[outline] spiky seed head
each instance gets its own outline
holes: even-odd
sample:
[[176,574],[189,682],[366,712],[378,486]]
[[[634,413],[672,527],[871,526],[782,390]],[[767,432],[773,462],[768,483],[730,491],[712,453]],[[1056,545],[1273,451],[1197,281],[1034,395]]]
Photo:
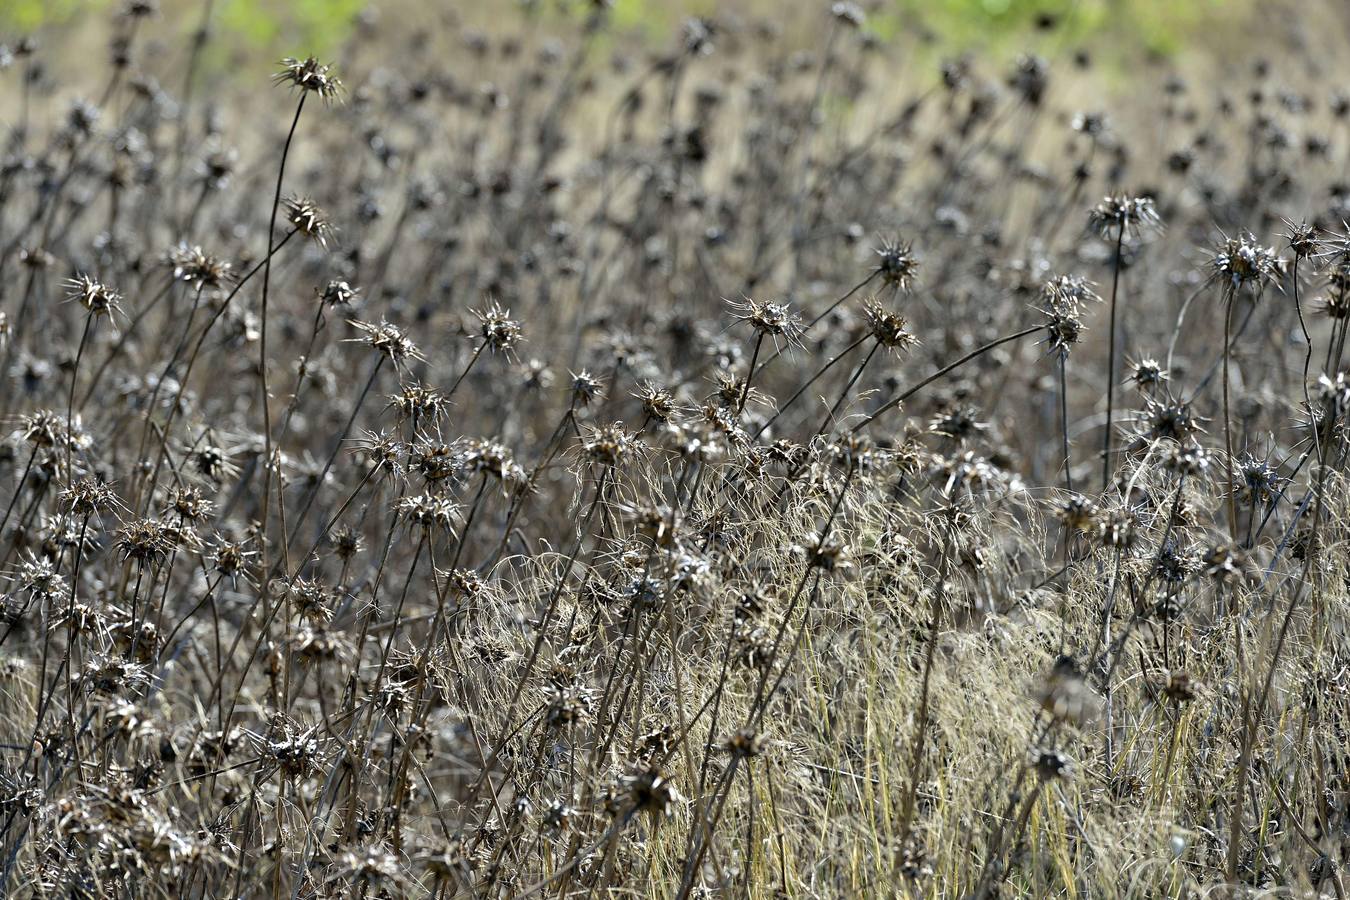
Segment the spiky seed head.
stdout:
[[350,307],[360,300],[360,289],[351,285],[345,280],[335,279],[327,282],[318,292],[320,302],[327,308]]
[[1323,242],[1319,236],[1319,230],[1316,225],[1303,222],[1296,224],[1286,219],[1286,229],[1284,236],[1290,249],[1297,259],[1306,259],[1318,257],[1323,252]]
[[1107,197],[1089,212],[1089,229],[1104,238],[1114,240],[1121,234],[1136,236],[1141,232],[1147,230],[1153,231],[1160,230],[1162,226],[1161,220],[1157,213],[1153,199],[1149,197],[1131,197],[1125,194],[1114,194]]
[[1234,291],[1246,286],[1260,287],[1274,281],[1285,273],[1288,261],[1277,254],[1273,247],[1262,247],[1250,233],[1244,233],[1226,240],[1216,248],[1210,263],[1210,279]]
[[325,249],[335,229],[322,210],[313,200],[292,194],[283,200],[282,207],[283,218],[293,229]]
[[581,450],[584,458],[591,463],[612,468],[621,466],[633,452],[641,447],[641,442],[625,429],[622,422],[616,422],[609,425],[589,428],[582,442]]
[[509,354],[522,338],[522,326],[520,322],[510,318],[510,311],[502,308],[494,299],[485,309],[473,311],[480,324],[480,334],[489,350],[494,353]]
[[864,303],[864,316],[869,332],[880,345],[890,351],[897,352],[916,346],[920,343],[917,338],[909,329],[907,319],[885,308],[875,297]]
[[621,777],[620,784],[625,796],[627,814],[646,813],[654,818],[666,818],[671,815],[676,804],[682,802],[683,798],[663,770],[655,765],[649,765],[637,771]]
[[1166,385],[1170,378],[1170,373],[1156,360],[1151,357],[1142,357],[1130,367],[1129,381],[1142,391],[1152,392]]
[[316,94],[326,103],[338,99],[341,95],[343,87],[341,82],[334,73],[331,65],[320,63],[313,55],[301,60],[289,56],[281,61],[282,68],[273,77],[274,82],[288,85],[295,89]]
[[600,379],[584,369],[582,371],[571,373],[570,392],[573,404],[580,406],[588,406],[600,393],[603,386]]
[[77,302],[93,316],[97,317],[102,316],[109,317],[120,311],[121,295],[106,285],[84,274],[80,274],[66,281],[68,299]]
[[750,325],[758,335],[775,339],[782,338],[790,344],[795,344],[801,332],[800,317],[789,308],[788,304],[774,301],[758,301],[748,297],[739,302],[731,302],[732,317],[739,322],[744,322]]
[[399,367],[409,359],[418,360],[424,359],[419,350],[405,332],[392,324],[382,320],[378,325],[358,320],[349,320],[349,324],[362,332],[362,337],[351,340],[362,341]]
[[1069,274],[1061,274],[1052,277],[1043,282],[1040,288],[1041,302],[1051,309],[1077,312],[1087,303],[1100,302],[1101,298],[1095,292],[1093,283],[1081,276]]
[[910,243],[904,243],[896,240],[883,242],[881,247],[876,250],[879,260],[875,270],[887,287],[902,291],[908,291],[919,268],[919,260]]
[[174,279],[203,288],[213,288],[231,280],[231,264],[209,254],[199,246],[181,242],[167,253],[167,263],[171,269]]
[[1080,340],[1084,327],[1080,318],[1072,307],[1066,305],[1062,307],[1051,306],[1048,310],[1041,310],[1046,316],[1046,334],[1045,341],[1048,353],[1063,359],[1067,358],[1073,346]]

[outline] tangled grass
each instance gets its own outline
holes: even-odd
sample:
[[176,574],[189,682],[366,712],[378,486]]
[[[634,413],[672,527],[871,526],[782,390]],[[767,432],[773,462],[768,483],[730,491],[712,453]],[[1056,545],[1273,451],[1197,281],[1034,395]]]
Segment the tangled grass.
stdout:
[[690,20],[666,48],[604,57],[605,3],[559,18],[512,11],[491,35],[464,29],[451,59],[423,32],[363,19],[336,68],[306,57],[216,88],[200,67],[210,36],[165,49],[152,5],[135,0],[116,18],[111,64],[72,66],[27,38],[0,53],[12,123],[0,178],[0,510],[0,886],[13,896],[532,897],[1342,897],[1350,813],[1347,755],[1347,331],[1350,327],[1349,98],[1323,89],[1295,52],[1247,66],[1229,83],[1192,85],[1157,63],[1107,112],[1082,107],[1087,59],[1019,58],[1010,74],[963,57],[897,84],[891,58],[851,2],[809,12],[817,43],[796,48],[766,19]]

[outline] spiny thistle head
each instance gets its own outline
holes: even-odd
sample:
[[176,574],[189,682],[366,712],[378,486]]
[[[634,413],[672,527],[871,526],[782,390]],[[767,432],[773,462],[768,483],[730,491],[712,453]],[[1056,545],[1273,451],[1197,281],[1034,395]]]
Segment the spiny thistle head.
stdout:
[[903,291],[908,291],[919,268],[919,260],[912,248],[912,244],[889,240],[883,242],[881,247],[876,250],[879,260],[875,270],[886,286]]
[[18,438],[34,447],[50,447],[55,445],[66,432],[64,417],[54,411],[46,409],[39,409],[22,416],[19,421]]
[[670,421],[676,412],[677,404],[675,397],[668,391],[648,382],[643,384],[638,392],[633,395],[639,399],[644,414],[649,420],[660,423],[666,423]]
[[338,279],[328,281],[323,288],[318,291],[319,300],[325,307],[332,308],[353,306],[360,298],[360,289],[351,285],[346,281]]
[[1143,357],[1130,366],[1129,381],[1142,391],[1153,392],[1166,385],[1170,378],[1170,373],[1158,361],[1151,357]]
[[791,344],[796,342],[801,330],[800,317],[792,311],[786,303],[770,301],[758,301],[748,297],[739,302],[731,302],[732,316],[739,322],[748,323],[758,335],[776,339],[781,337]]
[[1130,197],[1124,194],[1114,194],[1107,197],[1089,212],[1089,229],[1103,237],[1114,240],[1122,234],[1136,235],[1145,230],[1159,230],[1162,224],[1155,207],[1153,199],[1149,197]]
[[362,337],[351,340],[363,341],[396,365],[401,365],[409,359],[418,360],[424,359],[419,350],[403,330],[386,321],[381,321],[378,325],[358,320],[349,320],[349,324],[362,332]]
[[173,532],[157,519],[138,519],[129,523],[118,531],[117,548],[125,560],[132,561],[143,567],[150,567],[162,561],[175,546]]
[[1260,287],[1275,280],[1285,272],[1287,261],[1271,247],[1262,247],[1250,233],[1244,233],[1226,240],[1216,248],[1210,263],[1211,279],[1234,291],[1248,285]]
[[1098,505],[1091,499],[1079,494],[1073,494],[1058,502],[1054,510],[1054,516],[1068,528],[1074,531],[1088,533],[1094,530],[1099,513]]
[[674,806],[682,801],[683,797],[663,771],[655,765],[650,765],[620,778],[620,785],[626,798],[626,811],[629,816],[640,812],[649,814],[652,818],[666,818],[672,814]]
[[281,60],[282,69],[273,76],[274,83],[287,84],[296,89],[317,94],[325,103],[339,98],[342,91],[342,83],[333,72],[331,65],[320,63],[313,55],[302,60],[291,57]]
[[66,280],[67,298],[80,304],[93,316],[110,316],[120,311],[121,294],[87,275],[82,274]]
[[321,208],[310,199],[293,195],[283,199],[282,210],[284,219],[295,231],[316,242],[321,247],[326,248],[334,229]]
[[424,528],[439,528],[452,533],[460,515],[460,506],[449,498],[439,494],[424,494],[402,497],[396,504],[396,511],[409,522]]
[[471,473],[489,475],[506,484],[517,484],[523,482],[526,476],[523,467],[516,463],[510,449],[497,441],[471,439],[464,441],[459,445],[458,462],[463,470]]
[[115,493],[107,483],[87,478],[75,482],[61,492],[59,499],[62,505],[74,516],[83,518],[117,507],[120,503]]
[[1117,507],[1109,510],[1097,520],[1097,536],[1103,546],[1119,550],[1129,549],[1138,538],[1139,520],[1134,510],[1128,507]]
[[882,306],[875,297],[864,303],[864,316],[869,332],[879,345],[891,351],[899,351],[908,349],[920,343],[916,336],[909,330],[907,321],[904,317],[894,313]]
[[1240,496],[1245,502],[1256,503],[1268,503],[1280,492],[1286,480],[1279,473],[1278,469],[1266,460],[1258,458],[1250,454],[1246,454],[1239,460],[1238,471],[1241,479],[1240,486]]
[[588,406],[601,392],[603,385],[600,379],[584,369],[582,371],[571,373],[570,392],[573,404],[580,406]]
[[494,353],[509,354],[521,339],[522,331],[521,323],[510,318],[510,311],[502,308],[494,299],[485,309],[473,311],[480,324],[480,333],[488,349]]
[[170,493],[166,510],[183,523],[200,523],[212,514],[214,504],[203,495],[201,489],[194,485],[182,485],[173,489]]
[[1320,230],[1316,225],[1303,222],[1296,224],[1289,220],[1285,220],[1286,228],[1284,235],[1288,246],[1297,259],[1317,258],[1324,251],[1324,243],[1320,237]]
[[29,552],[26,558],[21,562],[18,570],[12,581],[15,588],[21,592],[35,598],[47,598],[65,593],[65,580],[50,559],[44,556],[39,557]]
[[614,467],[621,466],[633,452],[641,448],[642,444],[636,437],[625,429],[622,422],[616,422],[609,425],[589,428],[582,442],[581,449],[584,458],[593,464]]
[[1211,463],[1211,454],[1204,446],[1192,439],[1184,442],[1171,444],[1163,461],[1164,468],[1172,472],[1194,478],[1204,475]]
[[1204,430],[1201,426],[1201,420],[1186,402],[1169,397],[1157,398],[1150,397],[1146,400],[1145,407],[1139,417],[1142,435],[1146,440],[1167,439],[1179,442],[1186,442]]
[[230,280],[231,276],[231,264],[207,253],[199,246],[181,242],[167,253],[167,262],[175,279],[203,289],[215,287]]
[[1099,302],[1101,298],[1093,291],[1093,283],[1079,275],[1061,274],[1052,277],[1043,282],[1040,289],[1041,301],[1052,309],[1065,309],[1076,312],[1085,304],[1091,302]]
[[1046,336],[1045,341],[1049,353],[1063,359],[1067,358],[1072,347],[1079,341],[1084,328],[1076,307],[1067,304],[1062,305],[1051,304],[1048,309],[1041,310],[1046,316]]
[[434,388],[428,388],[416,381],[403,386],[399,394],[390,396],[389,406],[395,410],[400,418],[418,423],[433,422],[438,418],[448,402],[445,396]]

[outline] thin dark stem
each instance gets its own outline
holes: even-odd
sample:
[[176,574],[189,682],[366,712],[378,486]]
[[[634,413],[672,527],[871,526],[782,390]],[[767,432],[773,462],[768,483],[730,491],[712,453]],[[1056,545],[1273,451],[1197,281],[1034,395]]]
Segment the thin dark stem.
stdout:
[[1104,426],[1102,458],[1102,490],[1105,491],[1109,483],[1111,466],[1111,450],[1113,431],[1114,391],[1116,378],[1118,293],[1122,251],[1125,226],[1123,220],[1119,226],[1115,248],[1111,296],[1110,301],[1109,349],[1108,354],[1106,422]]
[[851,429],[855,433],[867,427],[875,420],[900,404],[928,385],[967,363],[1000,346],[1027,336],[1040,330],[1042,326],[1036,325],[996,339],[971,351],[955,361],[945,366],[888,401],[881,407]]

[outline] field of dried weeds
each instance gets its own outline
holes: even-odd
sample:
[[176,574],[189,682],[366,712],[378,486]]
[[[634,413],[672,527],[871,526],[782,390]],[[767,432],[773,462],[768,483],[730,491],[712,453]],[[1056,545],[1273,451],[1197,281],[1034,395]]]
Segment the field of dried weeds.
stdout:
[[110,14],[111,53],[54,24],[0,47],[0,729],[0,894],[29,897],[853,897],[974,898],[1342,897],[1350,835],[1349,514],[1350,175],[1349,17],[1330,2],[1201,16],[1182,56],[1019,3],[1028,27],[962,53],[889,5],[835,2],[767,12],[750,3],[638,40],[605,2],[360,16],[326,55],[257,66],[258,46],[221,46],[215,5],[130,3]]

